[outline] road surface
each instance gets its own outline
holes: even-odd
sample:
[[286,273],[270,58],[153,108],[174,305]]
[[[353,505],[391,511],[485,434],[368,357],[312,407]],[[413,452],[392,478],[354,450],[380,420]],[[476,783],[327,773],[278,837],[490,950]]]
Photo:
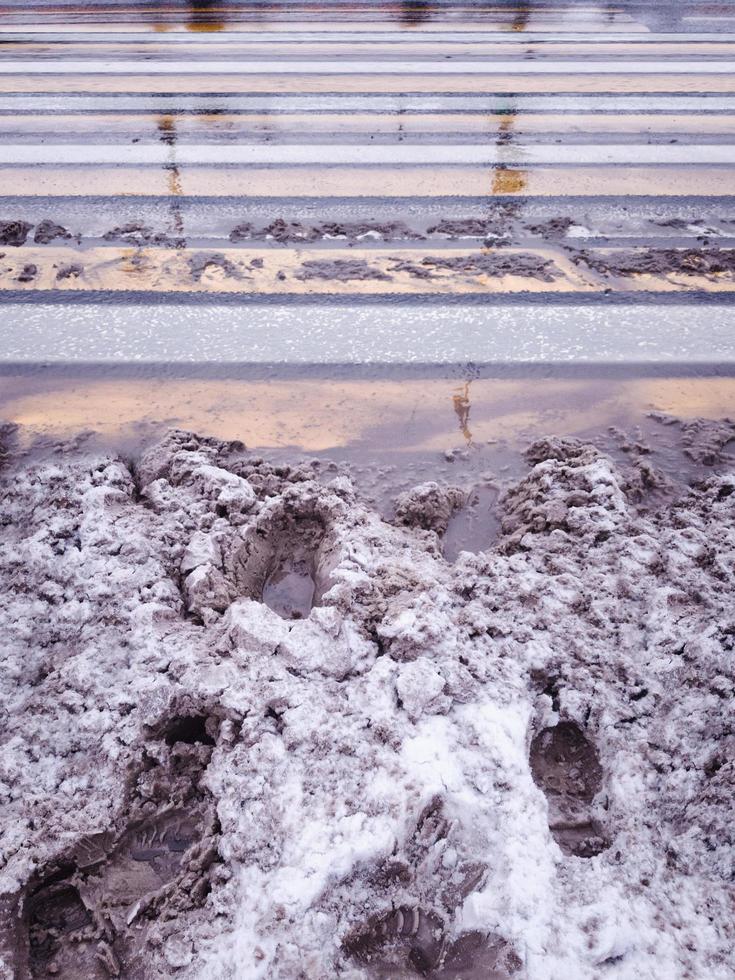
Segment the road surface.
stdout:
[[[0,282],[6,321],[2,360],[156,358],[258,360],[266,305],[281,332],[267,340],[270,358],[282,343],[284,358],[421,359],[445,348],[447,357],[566,358],[731,360],[730,320],[735,278],[735,14],[727,3],[483,3],[451,2],[356,3],[102,2],[75,4],[11,0],[0,11]],[[421,324],[428,303],[441,334],[422,346]],[[356,338],[372,314],[376,327],[365,342]],[[179,346],[171,340],[176,321],[182,325]],[[341,335],[355,323],[355,343]]]

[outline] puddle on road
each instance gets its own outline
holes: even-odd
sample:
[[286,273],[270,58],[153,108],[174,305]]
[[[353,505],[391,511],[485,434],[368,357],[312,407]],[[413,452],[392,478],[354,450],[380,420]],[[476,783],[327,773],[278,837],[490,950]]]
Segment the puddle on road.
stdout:
[[516,194],[521,192],[525,188],[527,181],[527,176],[524,171],[502,167],[498,167],[493,171],[492,190],[492,194]]
[[327,532],[325,518],[315,509],[292,509],[275,505],[260,515],[255,524],[245,533],[242,547],[234,562],[238,592],[268,606],[284,620],[305,619],[328,587],[329,571],[323,553]]
[[466,381],[464,384],[458,387],[452,397],[453,409],[458,419],[460,431],[465,441],[468,446],[472,445],[472,433],[470,429],[469,424],[471,410],[470,391],[471,381]]
[[313,604],[315,585],[310,564],[305,558],[287,558],[267,580],[263,589],[262,601],[284,619],[302,619],[308,616]]
[[[655,411],[682,418],[717,419],[735,415],[735,377],[555,377],[548,367],[524,377],[359,377],[277,376],[242,377],[188,376],[170,367],[156,376],[137,368],[123,369],[128,376],[66,369],[4,375],[0,380],[0,419],[20,424],[22,445],[50,445],[86,431],[92,441],[132,454],[167,428],[178,427],[226,439],[240,439],[253,451],[280,461],[320,459],[325,480],[344,470],[354,478],[364,499],[390,516],[394,495],[428,480],[460,486],[468,493],[468,506],[454,515],[444,539],[445,555],[451,560],[459,551],[484,549],[496,534],[495,498],[507,483],[527,470],[522,451],[534,440],[552,435],[586,438],[624,462],[642,454],[653,466],[680,479],[681,455],[677,425],[664,426],[648,414]],[[293,594],[295,568],[276,571],[271,584]]]
[[421,25],[431,18],[433,4],[425,0],[402,0],[400,7],[399,21],[403,26],[410,27],[416,27]]
[[201,0],[197,3],[189,3],[191,13],[185,29],[200,34],[212,34],[225,29],[225,20],[216,20],[215,13],[221,15],[221,7],[217,0],[213,2],[209,0]]
[[[506,111],[499,124],[495,143],[499,150],[501,163],[492,169],[492,194],[516,194],[522,192],[526,186],[527,178],[525,171],[513,168],[502,162],[503,156],[502,149],[512,146],[515,134],[514,129],[516,121],[516,109],[513,103],[515,96],[510,95],[511,105]],[[513,30],[524,30],[525,20],[514,21]],[[517,22],[520,26],[516,27]]]
[[530,2],[518,2],[518,8],[514,15],[511,27],[514,32],[522,32],[526,30],[530,14],[531,6]]
[[490,485],[480,485],[470,491],[465,505],[454,513],[450,520],[443,538],[442,552],[447,561],[454,562],[462,551],[476,553],[491,547],[498,535],[500,528],[496,507],[499,495],[498,487]]
[[183,17],[186,31],[196,33],[214,33],[224,31],[226,24],[227,0],[185,0],[185,5],[179,9],[167,0],[157,0],[151,6],[160,19],[153,22],[153,30],[157,33],[165,33],[177,29]]
[[207,33],[223,31],[226,24],[223,15],[223,5],[221,0],[189,0],[188,4],[189,12],[189,18],[187,24],[187,30],[191,32]]
[[185,247],[187,242],[183,239],[184,227],[180,199],[183,193],[180,170],[176,158],[176,147],[178,138],[176,117],[169,115],[162,115],[157,118],[156,126],[160,141],[169,148],[169,158],[163,169],[167,173],[169,201],[168,206],[170,213],[170,232],[178,238],[177,247]]

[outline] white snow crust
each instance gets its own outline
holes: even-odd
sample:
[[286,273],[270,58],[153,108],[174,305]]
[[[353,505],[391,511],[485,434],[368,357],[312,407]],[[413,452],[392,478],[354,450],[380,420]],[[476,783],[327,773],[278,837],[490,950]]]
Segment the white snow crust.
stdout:
[[[529,473],[501,500],[503,534],[493,550],[445,562],[434,526],[445,527],[447,502],[433,486],[415,499],[438,502],[443,515],[393,527],[363,505],[348,479],[318,480],[312,466],[272,466],[231,445],[175,430],[135,463],[78,446],[34,462],[9,455],[2,472],[0,630],[2,657],[0,716],[0,900],[6,904],[0,935],[3,977],[40,976],[28,925],[34,894],[54,874],[85,878],[70,856],[82,838],[105,833],[111,852],[135,821],[166,810],[178,790],[158,792],[150,774],[179,760],[199,807],[212,807],[211,857],[190,873],[207,884],[158,895],[147,912],[102,938],[133,977],[217,978],[516,977],[531,980],[730,980],[735,975],[733,782],[735,750],[732,722],[735,626],[735,475],[717,475],[671,495],[650,514],[637,508],[651,471],[625,472],[594,447],[552,438],[531,448]],[[605,844],[590,857],[564,853],[549,827],[550,803],[528,760],[533,737],[561,722],[573,723],[595,749],[603,777],[588,811]],[[289,553],[305,527],[314,557],[315,607],[304,619],[285,620],[260,600],[259,583],[277,556]],[[395,966],[381,967],[380,922],[398,931],[409,912],[441,951],[429,967],[405,954],[414,940],[398,938]],[[494,969],[442,966],[453,943],[472,932],[503,950]],[[194,716],[207,720],[199,744],[177,743],[171,721]]]

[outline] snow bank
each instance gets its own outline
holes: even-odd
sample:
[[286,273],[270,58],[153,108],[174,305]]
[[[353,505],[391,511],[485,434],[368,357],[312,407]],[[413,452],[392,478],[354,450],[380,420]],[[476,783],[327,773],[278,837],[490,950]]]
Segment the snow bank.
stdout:
[[733,690],[735,478],[720,475],[676,492],[648,515],[636,506],[653,477],[633,481],[595,448],[553,438],[531,447],[531,472],[501,500],[503,535],[494,551],[443,561],[437,537],[463,496],[429,483],[401,500],[394,527],[363,506],[345,478],[319,482],[312,467],[271,466],[233,445],[174,431],[132,468],[119,458],[74,448],[35,462],[4,455],[0,614],[2,642],[0,784],[0,955],[6,976],[205,978],[517,977],[531,980],[733,977]]

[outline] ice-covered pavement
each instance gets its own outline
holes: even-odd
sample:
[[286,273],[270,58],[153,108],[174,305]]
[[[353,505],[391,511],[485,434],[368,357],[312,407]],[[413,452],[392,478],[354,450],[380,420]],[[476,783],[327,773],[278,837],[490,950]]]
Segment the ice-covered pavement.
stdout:
[[696,373],[703,364],[729,376],[735,359],[735,306],[729,303],[704,311],[695,303],[608,305],[490,304],[349,303],[329,305],[323,297],[311,304],[272,302],[244,306],[238,303],[176,303],[148,306],[143,295],[120,305],[108,293],[104,303],[8,303],[3,307],[6,323],[1,342],[7,373],[38,363],[56,366],[96,363],[100,381],[110,365],[157,363],[162,365],[211,364],[298,366],[331,365],[446,365],[465,364],[658,365]]

